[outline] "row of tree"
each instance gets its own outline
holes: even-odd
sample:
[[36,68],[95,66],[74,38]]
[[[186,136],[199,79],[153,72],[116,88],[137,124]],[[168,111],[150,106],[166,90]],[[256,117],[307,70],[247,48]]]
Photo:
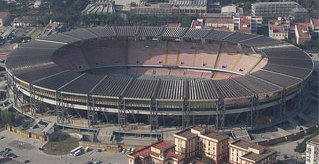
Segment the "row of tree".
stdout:
[[108,15],[101,15],[92,14],[88,15],[84,15],[80,18],[85,24],[104,25],[134,25],[155,26],[159,26],[164,25],[168,23],[175,22],[180,22],[182,27],[188,27],[190,26],[192,21],[196,17],[187,15],[173,16],[168,16],[164,17],[152,15],[151,16],[145,15],[130,15],[123,17],[125,16],[122,17],[118,15],[106,14]]

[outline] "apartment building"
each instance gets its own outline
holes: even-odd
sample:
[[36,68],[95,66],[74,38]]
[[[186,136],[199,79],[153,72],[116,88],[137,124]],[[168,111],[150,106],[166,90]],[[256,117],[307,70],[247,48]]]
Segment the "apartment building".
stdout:
[[286,1],[288,2],[261,2],[253,3],[251,6],[251,12],[253,16],[273,17],[288,16],[297,14],[300,15],[300,14],[305,12],[307,13],[308,11],[299,4],[295,2],[291,1]]
[[282,18],[278,18],[278,19],[269,20],[268,23],[269,37],[280,40],[288,39],[288,35],[290,27],[290,21],[286,20]]
[[312,31],[314,35],[319,36],[319,19],[311,19],[310,22]]
[[0,27],[4,26],[8,24],[10,20],[10,13],[8,12],[0,12]]
[[272,164],[276,163],[276,152],[268,149],[262,146],[251,143],[247,141],[241,140],[235,140],[237,141],[230,142],[229,145],[229,163],[232,164]]
[[163,140],[162,140],[144,148],[138,150],[132,153],[127,155],[129,164],[151,164],[149,163],[156,164],[184,164],[184,157],[183,155],[175,154],[175,146],[173,143]]
[[238,31],[250,33],[257,34],[258,30],[262,25],[263,17],[259,16],[235,16],[233,17],[234,29],[236,31]]
[[183,155],[186,159],[190,159],[194,157],[206,157],[211,159],[214,163],[219,164],[227,161],[228,155],[228,137],[226,134],[215,131],[211,129],[205,127],[195,126],[196,127],[189,128],[179,132],[174,135],[174,141],[176,146],[175,150],[175,154]]
[[303,44],[304,42],[309,41],[311,40],[310,29],[309,31],[310,27],[310,24],[308,23],[297,23],[295,26],[295,32],[296,42],[299,46],[299,44]]
[[220,30],[230,31],[234,31],[234,27],[233,18],[231,17],[212,17],[210,18],[205,18],[204,22],[204,26],[210,28]]
[[306,164],[319,164],[319,136],[317,136],[313,138],[308,141],[307,140],[306,146],[307,144],[306,149]]

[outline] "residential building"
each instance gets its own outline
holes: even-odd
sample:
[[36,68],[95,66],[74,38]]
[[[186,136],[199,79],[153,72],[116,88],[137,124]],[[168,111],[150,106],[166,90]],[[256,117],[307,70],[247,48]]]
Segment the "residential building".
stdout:
[[44,16],[19,16],[21,17],[17,17],[13,20],[12,25],[12,26],[17,27],[35,26],[39,24],[39,20],[40,21],[42,20]]
[[82,14],[113,14],[115,13],[115,1],[109,0],[100,0],[88,4],[85,9],[82,10]]
[[261,2],[253,3],[251,6],[251,11],[252,15],[256,16],[271,17],[275,17],[286,16],[295,15],[296,12],[304,12],[307,10],[304,8],[299,4],[295,2],[291,1],[286,1],[288,2]]
[[130,13],[138,15],[149,15],[164,16],[168,16],[179,15],[180,13],[179,9],[169,4],[165,3],[161,3],[157,4],[151,4],[153,5],[146,7],[148,6],[141,6],[133,7],[130,9]]
[[192,20],[191,27],[192,28],[198,29],[202,29],[202,28],[204,25],[204,20],[202,19],[198,19],[196,20]]
[[230,31],[234,31],[234,27],[233,18],[231,17],[213,17],[211,18],[205,18],[204,22],[204,26],[209,28],[221,30]]
[[228,157],[228,138],[229,138],[226,134],[215,131],[213,129],[209,129],[205,127],[196,126],[184,130],[179,132],[174,135],[174,141],[176,146],[175,151],[176,154],[183,155],[186,159],[190,159],[194,157],[206,157],[210,159],[217,164],[227,161]]
[[236,14],[238,10],[237,6],[232,4],[232,5],[223,6],[221,9],[221,13],[229,13]]
[[221,13],[221,7],[220,0],[207,0],[207,12],[210,13]]
[[247,141],[241,140],[235,140],[237,141],[230,142],[229,145],[229,163],[232,164],[272,164],[276,163],[276,152],[259,145],[254,144]]
[[128,155],[127,154],[129,164],[150,164],[148,163],[157,164],[184,164],[184,156],[175,153],[175,146],[174,144],[164,140],[162,140],[144,148],[138,150]]
[[8,25],[10,20],[10,13],[8,12],[0,12],[0,27]]
[[319,34],[319,19],[311,19],[310,22],[312,31],[315,36],[318,36]]
[[262,25],[263,18],[260,16],[235,16],[233,17],[234,29],[236,31],[238,31],[250,33],[257,34],[258,30]]
[[315,136],[315,137],[311,139],[308,142],[307,140],[306,146],[307,144],[306,149],[306,164],[319,164],[319,136]]
[[299,44],[303,44],[306,40],[307,41],[311,40],[311,36],[309,31],[310,27],[310,24],[308,23],[297,23],[295,26],[295,32],[296,42],[299,46]]
[[280,17],[281,18],[279,18],[275,20],[269,20],[268,23],[269,37],[280,40],[288,39],[288,35],[290,27],[290,21]]
[[174,6],[179,9],[180,13],[183,14],[201,15],[207,13],[207,0],[169,0],[169,4],[170,4]]

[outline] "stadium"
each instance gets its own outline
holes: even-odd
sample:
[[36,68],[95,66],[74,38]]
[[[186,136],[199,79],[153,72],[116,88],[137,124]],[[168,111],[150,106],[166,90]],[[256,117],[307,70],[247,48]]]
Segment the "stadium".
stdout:
[[13,99],[14,105],[24,112],[37,117],[49,113],[56,117],[57,124],[71,124],[75,125],[74,120],[81,119],[87,120],[87,124],[77,124],[76,126],[91,127],[102,122],[118,124],[122,127],[131,123],[142,123],[150,125],[151,129],[156,129],[161,126],[174,126],[185,127],[195,124],[205,124],[214,125],[218,128],[241,126],[255,128],[259,125],[270,125],[277,120],[284,120],[289,114],[300,110],[308,104],[307,94],[313,70],[313,62],[307,53],[292,45],[282,41],[275,40],[259,35],[237,32],[230,32],[207,29],[134,26],[107,26],[73,30],[68,32],[51,35],[23,44],[14,50],[8,57],[6,61],[6,70],[8,74],[9,94]]

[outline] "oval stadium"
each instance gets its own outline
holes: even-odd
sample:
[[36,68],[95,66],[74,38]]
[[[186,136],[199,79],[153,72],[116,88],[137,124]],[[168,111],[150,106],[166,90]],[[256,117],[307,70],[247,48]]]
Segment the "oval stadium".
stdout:
[[[257,128],[263,126],[270,126],[276,122],[288,118],[290,114],[301,110],[309,104],[307,94],[314,65],[309,55],[297,47],[282,41],[274,40],[264,36],[238,32],[231,32],[203,29],[135,26],[109,26],[73,30],[69,32],[55,34],[22,44],[9,55],[6,61],[6,70],[8,74],[9,94],[13,101],[16,108],[29,115],[39,117],[49,116],[59,124],[70,124],[81,127],[92,127],[98,124],[107,123],[117,124],[121,127],[131,123],[143,123],[149,125],[153,129],[163,126],[172,126],[185,127],[196,124],[207,124],[222,128],[241,126],[249,128]],[[75,123],[80,119],[86,123]]]

